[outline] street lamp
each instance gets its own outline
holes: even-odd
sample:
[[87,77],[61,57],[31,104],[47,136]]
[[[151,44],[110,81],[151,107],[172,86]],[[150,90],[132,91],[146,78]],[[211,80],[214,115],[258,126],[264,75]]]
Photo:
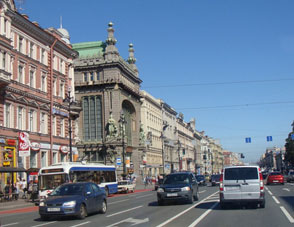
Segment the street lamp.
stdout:
[[162,146],[162,160],[163,172],[163,176],[165,173],[165,162],[164,158],[165,160],[164,155],[164,132],[169,125],[167,123],[163,123],[163,131],[161,132]]
[[63,102],[68,103],[68,113],[69,129],[69,144],[70,152],[69,150],[70,156],[70,162],[72,162],[72,133],[71,116],[71,105],[75,104],[74,97],[71,96],[71,88],[69,87],[67,92],[66,97],[63,101]]
[[125,142],[124,144],[125,138],[125,126],[127,122],[126,123],[125,116],[123,110],[122,110],[120,114],[120,118],[119,120],[121,133],[122,139],[122,148],[123,164],[123,178],[125,178],[126,174],[125,156]]
[[181,172],[181,154],[180,156],[181,143],[179,139],[178,142],[178,155],[179,165],[178,163],[179,167],[179,172]]

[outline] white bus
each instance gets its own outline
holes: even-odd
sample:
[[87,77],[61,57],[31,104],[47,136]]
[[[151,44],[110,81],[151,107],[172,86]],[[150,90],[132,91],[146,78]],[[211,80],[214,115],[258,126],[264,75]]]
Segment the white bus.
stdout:
[[75,162],[65,162],[63,163],[54,164],[50,166],[41,168],[38,174],[39,196],[40,199],[47,197],[48,194],[52,192],[54,188],[64,183],[71,182],[81,182],[90,181],[96,183],[99,187],[104,189],[107,195],[117,193],[117,181],[116,170],[115,166],[109,166],[102,164],[95,163]]

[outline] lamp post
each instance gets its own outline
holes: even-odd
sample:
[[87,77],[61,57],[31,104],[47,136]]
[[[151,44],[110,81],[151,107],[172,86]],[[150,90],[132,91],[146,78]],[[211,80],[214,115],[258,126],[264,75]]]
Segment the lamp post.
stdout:
[[178,142],[178,155],[179,165],[178,163],[179,167],[179,173],[181,170],[181,158],[180,153],[181,143],[179,139]]
[[70,162],[72,162],[72,134],[71,117],[71,105],[75,104],[74,97],[71,96],[71,89],[69,86],[68,93],[67,91],[66,97],[63,101],[63,102],[68,103],[68,108],[69,116],[68,114],[69,128],[69,144],[70,152],[69,150],[70,156]]
[[120,120],[119,118],[121,132],[122,140],[122,148],[123,164],[123,178],[125,178],[126,174],[125,156],[125,142],[124,144],[125,136],[125,124],[127,123],[125,119],[125,117],[123,111],[121,111],[120,116]]
[[163,176],[165,173],[165,162],[164,158],[165,160],[164,155],[164,132],[169,125],[166,123],[163,124],[163,129],[161,133],[162,145],[162,160],[163,172]]

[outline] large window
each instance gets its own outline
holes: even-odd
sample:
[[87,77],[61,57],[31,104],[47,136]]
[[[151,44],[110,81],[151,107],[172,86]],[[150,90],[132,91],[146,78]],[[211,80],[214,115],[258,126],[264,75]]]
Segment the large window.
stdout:
[[17,117],[18,129],[23,130],[25,130],[25,109],[22,107],[18,107],[18,111],[17,112],[18,116]]
[[18,70],[18,82],[20,83],[24,83],[24,75],[23,73],[24,69],[23,71],[24,67],[23,65],[19,65]]
[[47,114],[43,112],[41,112],[40,117],[40,132],[44,134],[47,134]]
[[4,107],[4,113],[5,111],[4,120],[4,127],[8,127],[9,128],[13,127],[12,122],[13,116],[12,105],[10,103],[6,103]]
[[36,131],[36,121],[35,112],[32,108],[29,112],[29,131],[34,132]]
[[30,78],[29,76],[30,82],[30,87],[35,88],[35,74],[34,76],[35,72],[32,70],[30,70]]
[[98,184],[111,182],[115,182],[116,180],[115,171],[105,171],[99,170],[101,171],[71,171],[70,174],[70,180],[73,182],[86,182],[90,181],[95,183]]
[[102,138],[102,109],[101,96],[86,96],[88,97],[83,97],[83,101],[84,125],[84,140],[87,141],[92,141],[101,140]]

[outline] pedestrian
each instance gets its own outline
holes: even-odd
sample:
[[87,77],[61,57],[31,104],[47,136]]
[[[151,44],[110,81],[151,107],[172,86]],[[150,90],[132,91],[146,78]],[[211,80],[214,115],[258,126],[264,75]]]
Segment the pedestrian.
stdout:
[[28,199],[31,199],[32,197],[33,186],[33,182],[32,179],[29,183],[27,192],[28,194]]
[[26,199],[27,188],[27,184],[25,178],[23,178],[20,183],[20,190],[22,193],[22,198],[25,199]]

